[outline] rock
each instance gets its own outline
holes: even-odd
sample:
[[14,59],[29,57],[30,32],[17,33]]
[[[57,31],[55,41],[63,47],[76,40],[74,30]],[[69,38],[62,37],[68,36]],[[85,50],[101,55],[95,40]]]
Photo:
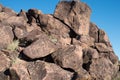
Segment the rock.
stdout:
[[103,43],[95,43],[95,45],[97,49],[100,53],[107,53],[111,51],[112,50],[108,50],[110,49]]
[[21,28],[25,28],[26,22],[23,17],[12,16],[10,17],[9,18],[4,21],[12,26],[16,26]]
[[3,21],[7,19],[11,16],[9,15],[8,14],[4,12],[0,12],[0,22],[5,23],[5,22]]
[[93,38],[89,36],[81,36],[80,39],[81,42],[87,44],[89,46],[94,46],[94,40],[95,42],[94,38]]
[[71,80],[72,76],[73,78],[73,73],[72,73],[68,71],[63,70],[63,69],[56,65],[51,63],[47,63],[42,61],[36,61],[35,63],[33,62],[28,65],[28,67],[27,67],[32,80]]
[[0,80],[110,80],[119,79],[120,65],[119,61],[118,63],[118,58],[115,54],[111,44],[106,33],[102,30],[98,28],[95,24],[89,21],[90,19],[90,15],[91,11],[89,7],[84,3],[81,2],[77,0],[68,0],[66,1],[60,1],[56,7],[54,14],[43,14],[40,10],[34,9],[29,9],[28,11],[24,11],[22,10],[17,14],[12,10],[1,5],[0,6],[0,60],[1,58],[0,65]]
[[2,12],[4,12],[11,16],[16,16],[16,13],[12,10],[10,8],[4,7],[2,8]]
[[10,59],[2,52],[0,52],[0,61],[1,59],[0,64],[0,72],[4,71],[10,67]]
[[72,69],[76,71],[79,69],[82,64],[82,57],[83,55],[81,46],[75,45],[76,46],[71,46],[64,49],[61,49],[53,53],[52,56],[56,64],[57,64],[64,68],[68,68]]
[[110,52],[109,54],[109,58],[113,64],[117,64],[118,62],[118,57],[113,53],[115,52]]
[[18,59],[17,63],[14,64],[10,69],[11,79],[14,80],[57,80],[55,79],[60,80],[71,80],[72,76],[73,78],[73,73],[63,70],[63,69],[56,65],[51,63],[47,63],[43,61],[30,62],[26,62],[19,60]]
[[10,74],[11,80],[31,80],[28,72],[26,66],[27,66],[27,62],[17,59],[12,65],[10,68]]
[[13,29],[9,26],[2,24],[0,24],[0,50],[6,48],[7,48],[7,47],[13,40],[14,36],[12,30]]
[[97,43],[99,38],[97,37],[99,37],[98,34],[99,29],[98,28],[95,24],[91,23],[90,22],[89,34],[89,35],[95,39],[95,43],[96,41]]
[[69,2],[65,1],[60,2],[57,6],[54,14],[54,16],[65,23],[66,24],[77,33],[81,35],[81,34],[84,35],[88,35],[89,31],[89,20],[91,11],[89,7],[85,4],[81,2],[77,2],[73,1]]
[[99,54],[96,49],[93,49],[89,47],[88,48],[84,48],[83,51],[83,63],[87,63],[93,59],[98,59],[99,58]]
[[51,15],[47,15],[39,14],[39,18],[41,30],[42,30],[46,33],[52,37],[50,38],[55,38],[57,42],[57,45],[64,47],[65,47],[70,44],[71,44],[71,40],[70,36],[74,34],[75,33],[72,33],[70,29],[64,24],[57,19],[56,19],[52,16]]
[[25,20],[26,21],[28,21],[27,14],[24,10],[21,10],[18,14],[18,16],[22,16]]
[[48,38],[50,37],[42,33],[38,36],[40,37],[39,40],[36,41],[29,46],[23,50],[23,53],[27,56],[32,59],[44,57],[48,55],[57,50],[57,48],[54,42],[50,41],[52,40]]
[[[115,75],[114,72],[115,74],[118,69],[118,67],[112,64],[112,62],[106,58],[102,58],[98,59],[92,60],[92,62],[90,66],[89,72],[92,78],[92,79],[105,80],[111,80],[113,75]],[[104,74],[103,75],[103,73],[104,73]]]
[[103,30],[99,29],[99,42],[104,43],[110,42],[109,41],[109,39],[107,35]]
[[37,18],[39,13],[40,15],[41,13],[41,11],[36,9],[29,9],[28,12],[28,14],[34,17],[35,18]]
[[9,76],[5,75],[5,72],[0,72],[0,80],[10,80]]

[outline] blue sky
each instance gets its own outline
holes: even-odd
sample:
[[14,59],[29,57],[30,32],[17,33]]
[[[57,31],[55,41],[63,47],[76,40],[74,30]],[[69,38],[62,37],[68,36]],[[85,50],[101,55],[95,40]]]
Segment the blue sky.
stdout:
[[[86,3],[91,7],[92,11],[91,18],[91,22],[93,22],[98,25],[98,27],[104,30],[105,30],[108,35],[115,52],[119,57],[120,60],[120,0],[81,0],[81,1]],[[26,10],[26,11],[31,8],[35,8],[41,10],[43,13],[48,14],[53,14],[55,7],[59,0],[0,0],[0,4],[1,4],[10,8],[17,12],[21,11],[19,10],[21,9]]]

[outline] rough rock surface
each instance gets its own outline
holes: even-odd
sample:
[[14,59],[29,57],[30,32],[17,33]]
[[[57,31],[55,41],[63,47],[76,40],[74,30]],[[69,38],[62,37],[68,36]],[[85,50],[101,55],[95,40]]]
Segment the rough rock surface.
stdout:
[[111,44],[107,35],[103,30],[99,29],[99,27],[90,21],[90,18],[91,10],[86,4],[81,2],[77,0],[71,1],[66,1],[62,0],[64,1],[60,1],[56,7],[54,14],[43,14],[40,10],[34,9],[30,9],[27,11],[21,10],[18,14],[16,13],[12,10],[1,5],[0,6],[0,80],[113,80],[120,79],[120,64],[118,60],[118,58],[115,54]]

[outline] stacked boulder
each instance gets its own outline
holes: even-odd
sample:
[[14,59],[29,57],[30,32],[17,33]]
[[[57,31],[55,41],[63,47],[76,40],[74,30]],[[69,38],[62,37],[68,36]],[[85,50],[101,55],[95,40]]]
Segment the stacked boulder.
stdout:
[[[60,1],[56,7],[54,14],[43,14],[40,10],[34,9],[29,9],[26,13],[26,11],[21,10],[18,14],[11,10],[11,9],[4,7],[0,4],[0,60],[1,58],[0,65],[0,80],[110,80],[114,79],[117,75],[119,71],[118,58],[115,54],[113,50],[107,35],[104,31],[98,28],[94,23],[90,22],[90,18],[91,10],[86,4],[79,1]],[[18,41],[17,43],[15,42]]]

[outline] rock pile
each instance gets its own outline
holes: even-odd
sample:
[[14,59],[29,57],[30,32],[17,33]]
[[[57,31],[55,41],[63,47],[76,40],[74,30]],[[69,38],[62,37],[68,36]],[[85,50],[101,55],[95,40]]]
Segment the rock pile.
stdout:
[[113,50],[107,35],[104,31],[98,28],[94,23],[90,22],[90,18],[91,10],[87,5],[81,2],[77,1],[61,1],[56,7],[54,14],[44,14],[40,11],[36,9],[29,9],[26,13],[26,11],[21,10],[18,14],[11,10],[11,9],[4,7],[0,4],[0,61],[0,80],[111,80],[115,78],[117,76],[118,78],[119,67],[118,62],[118,58],[115,54]]

